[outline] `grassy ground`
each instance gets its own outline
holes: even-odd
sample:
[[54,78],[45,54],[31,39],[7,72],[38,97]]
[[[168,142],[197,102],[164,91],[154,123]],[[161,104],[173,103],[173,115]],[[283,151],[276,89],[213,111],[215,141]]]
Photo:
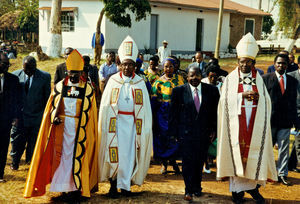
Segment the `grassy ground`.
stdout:
[[[166,176],[160,174],[160,165],[151,165],[145,182],[141,187],[135,186],[132,187],[132,191],[141,193],[136,197],[130,198],[110,199],[105,196],[109,189],[109,183],[99,183],[99,191],[93,194],[91,198],[86,203],[171,203],[184,203],[183,199],[184,187],[182,176],[170,174]],[[22,195],[29,166],[24,164],[24,159],[23,157],[18,171],[12,171],[9,167],[11,160],[9,156],[5,171],[5,178],[8,182],[0,184],[0,203],[53,203],[50,198],[60,194],[54,193],[50,193],[47,191],[46,195],[36,198],[24,199]],[[265,188],[260,189],[262,194],[266,199],[268,203],[282,203],[286,204],[295,203],[300,203],[300,174],[289,172],[289,178],[295,185],[288,187],[281,184],[273,183],[268,183]],[[195,203],[231,203],[231,195],[229,191],[229,186],[228,181],[222,182],[215,181],[216,176],[215,172],[215,168],[212,169],[212,174],[204,174],[202,185],[204,194],[202,197],[195,199]],[[56,59],[43,62],[38,62],[38,67],[51,73],[53,80],[56,65],[63,62],[63,59]],[[267,67],[272,64],[273,58],[275,56],[259,56],[257,60],[257,66],[266,72]],[[237,59],[221,59],[220,62],[222,68],[230,72],[237,66]],[[22,67],[22,56],[17,59],[11,61],[10,71],[13,71]],[[190,61],[182,61],[182,69],[186,68]],[[247,203],[254,203],[246,193]],[[277,157],[277,150],[274,150],[275,158]]]

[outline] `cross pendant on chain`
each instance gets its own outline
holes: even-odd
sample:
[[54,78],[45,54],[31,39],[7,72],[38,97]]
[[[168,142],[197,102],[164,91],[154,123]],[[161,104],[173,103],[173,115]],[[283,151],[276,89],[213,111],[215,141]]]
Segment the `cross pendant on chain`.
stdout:
[[130,98],[127,96],[125,99],[127,103],[129,102]]

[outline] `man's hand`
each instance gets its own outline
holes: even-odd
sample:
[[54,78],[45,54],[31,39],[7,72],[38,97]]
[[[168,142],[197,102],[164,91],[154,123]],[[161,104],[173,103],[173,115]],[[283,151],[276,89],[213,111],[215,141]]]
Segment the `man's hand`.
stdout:
[[259,97],[259,96],[258,92],[254,91],[247,91],[242,93],[242,97],[248,100],[249,101],[254,101],[254,100],[258,101]]
[[55,125],[60,125],[58,124],[62,123],[62,119],[58,118],[60,117],[55,117],[53,123]]

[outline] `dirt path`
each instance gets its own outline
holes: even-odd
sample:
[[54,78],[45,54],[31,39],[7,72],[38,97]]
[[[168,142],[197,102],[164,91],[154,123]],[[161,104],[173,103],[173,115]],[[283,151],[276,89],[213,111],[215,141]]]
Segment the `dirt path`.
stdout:
[[[100,183],[98,192],[93,194],[91,198],[83,203],[164,203],[188,203],[183,200],[184,188],[184,183],[181,175],[174,175],[172,172],[167,175],[160,175],[160,165],[151,165],[145,182],[141,187],[135,186],[131,187],[133,192],[138,192],[137,196],[129,198],[110,199],[105,195],[108,191],[110,186],[109,183]],[[36,198],[24,199],[22,196],[25,180],[29,166],[25,165],[20,166],[19,171],[11,171],[8,164],[5,169],[7,182],[0,185],[0,203],[51,203],[51,197],[60,195],[57,193],[48,193],[44,196]],[[300,174],[289,172],[289,178],[295,185],[288,187],[281,184],[273,183],[275,184],[269,183],[264,188],[262,187],[260,191],[269,203],[284,203],[288,204],[293,203],[300,203]],[[229,186],[228,181],[222,182],[215,181],[215,169],[212,168],[212,174],[204,174],[202,183],[203,191],[203,196],[199,198],[194,198],[194,203],[231,203],[231,195],[229,191]],[[246,194],[246,203],[256,203],[250,199],[250,196]]]

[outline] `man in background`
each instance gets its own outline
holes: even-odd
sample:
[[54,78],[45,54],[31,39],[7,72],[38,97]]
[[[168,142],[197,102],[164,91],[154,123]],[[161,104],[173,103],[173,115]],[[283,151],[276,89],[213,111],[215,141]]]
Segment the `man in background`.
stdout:
[[45,107],[49,97],[51,90],[51,77],[49,73],[37,69],[36,61],[34,57],[26,56],[23,60],[23,69],[18,70],[12,73],[18,77],[21,85],[22,99],[22,111],[20,120],[18,124],[13,126],[11,132],[11,142],[12,148],[10,154],[12,158],[12,162],[11,169],[16,170],[18,169],[21,157],[26,147],[26,163],[30,163],[33,153],[38,133]]
[[[54,78],[54,84],[56,84],[67,76],[67,71],[66,64],[65,62],[60,64],[56,67],[56,70]],[[69,47],[67,47],[64,52],[64,59],[66,60],[68,56],[73,50],[73,48]]]
[[115,63],[115,52],[109,52],[106,57],[106,62],[100,66],[99,72],[100,88],[101,93],[103,93],[104,89],[105,86],[109,77],[118,71],[117,67]]
[[202,77],[204,78],[207,77],[206,72],[205,66],[206,64],[203,59],[203,57],[202,52],[198,51],[197,53],[196,51],[195,58],[195,62],[191,63],[186,70],[188,73],[188,69],[191,67],[198,67],[200,69]]
[[158,50],[158,54],[160,63],[161,63],[169,56],[171,56],[171,50],[166,46],[168,46],[168,42],[165,40],[164,39],[162,43],[163,45],[164,46],[160,46]]

